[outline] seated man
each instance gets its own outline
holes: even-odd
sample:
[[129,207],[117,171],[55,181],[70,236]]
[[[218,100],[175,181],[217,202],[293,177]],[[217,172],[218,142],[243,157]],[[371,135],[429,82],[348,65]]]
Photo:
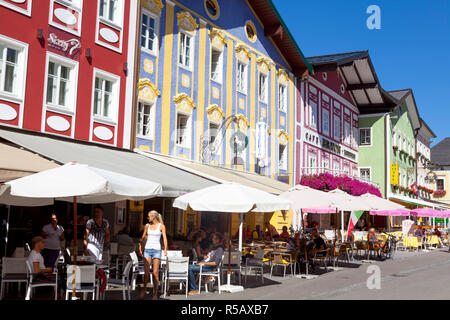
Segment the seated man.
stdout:
[[261,232],[260,225],[256,225],[256,229],[252,232],[252,240],[263,240],[263,237]]
[[374,249],[380,248],[384,252],[386,248],[384,245],[384,241],[378,239],[375,233],[375,228],[370,228],[368,232],[368,236],[367,237],[369,244],[371,244],[372,245]]
[[283,226],[282,231],[281,235],[280,233],[280,238],[283,238],[281,239],[286,240],[290,238],[290,235],[287,229],[287,226]]
[[[312,239],[313,239],[308,245],[307,243],[307,248],[308,260],[310,260],[316,256],[316,254],[322,256],[326,256],[326,252],[324,250],[328,249],[324,240],[320,235],[317,229],[315,228],[311,231]],[[314,265],[311,264],[311,267],[314,271]],[[322,251],[324,252],[319,252]]]
[[36,281],[43,282],[54,282],[56,279],[55,275],[52,273],[53,269],[52,267],[45,267],[43,255],[42,257],[41,252],[45,246],[45,240],[41,237],[34,237],[31,242],[32,246],[32,249],[28,258],[28,260],[33,269],[36,279]]
[[419,228],[415,230],[414,235],[419,238],[420,238],[422,243],[422,246],[423,248],[426,241],[426,238],[425,231],[422,226],[423,225],[419,225],[418,227]]
[[188,282],[189,288],[189,294],[193,294],[198,293],[198,290],[195,275],[200,272],[200,266],[203,265],[203,271],[212,271],[216,269],[219,265],[221,261],[224,254],[224,250],[222,245],[223,241],[222,235],[218,233],[214,233],[212,237],[213,244],[213,248],[207,255],[205,260],[196,264],[189,265],[189,284]]

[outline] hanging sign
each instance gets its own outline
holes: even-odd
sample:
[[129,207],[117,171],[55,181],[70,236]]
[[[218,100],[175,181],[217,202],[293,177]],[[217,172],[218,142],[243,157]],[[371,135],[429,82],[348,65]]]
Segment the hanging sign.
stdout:
[[81,45],[79,38],[74,38],[73,35],[70,35],[58,29],[49,27],[48,46],[48,50],[62,55],[70,59],[79,60]]
[[394,185],[398,185],[399,183],[399,167],[398,163],[392,163],[391,166],[391,184]]

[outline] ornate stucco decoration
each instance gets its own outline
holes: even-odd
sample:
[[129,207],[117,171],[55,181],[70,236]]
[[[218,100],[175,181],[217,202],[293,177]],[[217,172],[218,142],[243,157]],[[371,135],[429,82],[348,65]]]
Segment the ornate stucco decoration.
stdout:
[[150,101],[155,101],[157,97],[159,97],[161,93],[160,92],[150,80],[146,78],[142,79],[140,79],[138,83],[139,98],[141,98]]
[[185,11],[177,13],[178,27],[184,29],[189,32],[194,33],[195,31],[199,26],[196,21],[189,12]]
[[220,30],[216,28],[212,28],[209,30],[209,34],[210,40],[212,45],[221,50],[223,50],[225,45],[226,45],[226,38],[222,32],[220,32]]
[[158,15],[162,12],[161,11],[164,7],[164,6],[161,0],[141,0],[141,5],[145,8]]
[[236,116],[238,127],[241,130],[246,130],[249,126],[249,121],[247,117],[242,114],[236,114]]
[[193,109],[196,107],[195,103],[191,97],[190,97],[185,93],[180,93],[173,98],[173,100],[176,106],[177,110],[187,113],[192,113]]
[[261,57],[257,59],[258,69],[261,72],[265,74],[268,74],[270,69],[270,62],[266,59],[262,57]]
[[223,119],[225,116],[223,109],[216,104],[211,104],[206,110],[208,115],[208,119],[211,121],[218,123],[220,123]]
[[284,84],[282,85],[287,85],[289,78],[288,74],[287,73],[284,69],[278,69],[278,70],[277,74],[279,83]]
[[250,58],[250,53],[248,49],[241,44],[237,44],[235,48],[237,54],[237,58],[243,62],[246,63],[248,63]]
[[287,144],[289,140],[289,136],[287,132],[286,131],[281,129],[278,133],[279,143],[282,144],[286,145]]

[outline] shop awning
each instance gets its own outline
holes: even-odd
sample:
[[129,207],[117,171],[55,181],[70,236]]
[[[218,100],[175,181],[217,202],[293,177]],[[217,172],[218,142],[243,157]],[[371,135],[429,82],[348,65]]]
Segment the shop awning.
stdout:
[[29,133],[22,131],[8,130],[2,128],[0,131],[0,137],[6,140],[47,158],[52,159],[61,164],[65,164],[69,162],[77,162],[143,179],[159,183],[163,186],[163,192],[162,196],[175,197],[185,193],[195,191],[218,183],[215,181],[168,165],[136,153],[131,151],[99,145],[97,144],[56,137],[37,133]]
[[36,154],[5,143],[0,143],[0,183],[2,183],[19,178],[45,170],[58,167],[59,165]]
[[441,209],[445,208],[445,206],[441,205],[431,202],[418,199],[414,199],[402,196],[390,196],[389,199],[390,200],[395,202],[406,206],[410,205],[424,207],[428,207],[432,208]]
[[194,173],[210,179],[215,179],[218,183],[231,182],[239,183],[240,184],[278,195],[288,190],[290,187],[289,185],[260,175],[215,166],[167,156],[159,155],[140,150],[137,152],[150,158],[155,159],[167,164],[190,171]]

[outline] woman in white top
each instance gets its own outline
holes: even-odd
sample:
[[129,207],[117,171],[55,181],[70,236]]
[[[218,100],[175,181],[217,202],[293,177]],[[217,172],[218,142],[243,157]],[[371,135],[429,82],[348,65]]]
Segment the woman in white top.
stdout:
[[[148,214],[149,223],[145,225],[144,231],[139,246],[140,254],[144,256],[145,267],[144,284],[142,291],[140,295],[141,299],[145,296],[147,286],[149,279],[150,264],[153,262],[153,299],[157,299],[159,280],[159,268],[161,257],[161,236],[162,234],[164,245],[164,256],[167,256],[167,242],[166,229],[163,223],[161,214],[156,211],[150,211]],[[147,237],[147,239],[144,250],[141,244]]]

